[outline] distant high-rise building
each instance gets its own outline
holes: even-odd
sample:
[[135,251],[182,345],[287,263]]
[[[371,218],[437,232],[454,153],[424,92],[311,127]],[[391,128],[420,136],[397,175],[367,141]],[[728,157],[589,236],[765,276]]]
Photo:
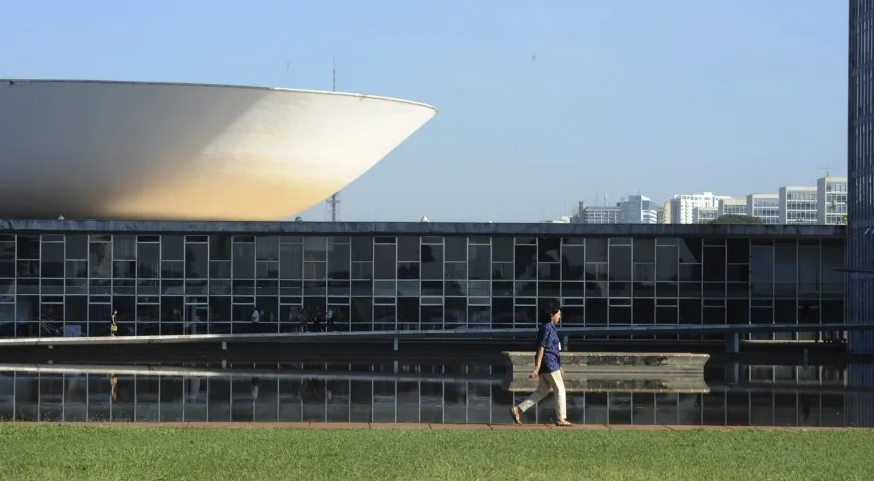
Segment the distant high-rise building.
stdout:
[[539,221],[542,223],[546,223],[565,224],[570,223],[572,222],[571,217],[567,216],[563,216],[558,219],[543,219]]
[[732,215],[747,215],[747,198],[729,198],[727,199],[719,199],[717,216]]
[[708,223],[714,220],[718,217],[718,207],[697,207],[693,209],[693,223],[698,224]]
[[590,206],[583,202],[580,202],[580,206],[578,212],[570,218],[571,223],[598,224],[617,224],[621,223],[622,217],[622,208],[619,206]]
[[847,204],[849,193],[847,177],[827,176],[816,180],[816,186],[783,186],[775,193],[758,193],[740,197],[721,196],[708,192],[697,194],[679,194],[660,206],[647,197],[639,194],[630,196],[612,205],[606,205],[606,197],[603,205],[589,206],[584,202],[579,202],[579,207],[570,220],[575,223],[630,223],[667,224],[684,223],[688,224],[705,223],[725,215],[747,215],[759,218],[765,224],[819,224],[838,225],[846,222]]
[[779,224],[817,224],[817,186],[785,186],[780,188],[778,192],[779,202]]
[[705,192],[700,194],[681,194],[677,195],[670,201],[671,205],[670,209],[671,213],[671,223],[680,224],[690,224],[694,223],[694,208],[717,208],[719,200],[731,198],[728,196],[719,196],[715,195],[711,192]]
[[632,224],[653,224],[657,223],[658,217],[656,204],[647,197],[640,195],[633,195],[618,204],[622,210],[622,214],[621,223]]
[[747,210],[746,215],[760,218],[763,224],[779,224],[780,216],[780,199],[778,194],[748,194],[746,205]]
[[817,224],[835,225],[846,224],[848,192],[848,177],[833,177],[827,176],[817,180]]
[[580,201],[578,211],[571,218],[571,223],[604,224],[617,224],[621,223],[638,224],[642,223],[651,224],[658,223],[660,207],[647,197],[640,195],[632,195],[626,199],[611,206],[603,205],[590,206]]
[[667,223],[666,220],[666,211],[664,206],[656,206],[656,223],[659,224],[663,224]]

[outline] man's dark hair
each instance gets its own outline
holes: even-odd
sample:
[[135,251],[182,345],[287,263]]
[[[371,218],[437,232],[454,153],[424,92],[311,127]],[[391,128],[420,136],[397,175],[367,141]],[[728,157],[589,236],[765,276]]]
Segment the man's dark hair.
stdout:
[[551,307],[545,310],[546,316],[542,319],[542,323],[546,323],[550,322],[553,316],[554,316],[562,310],[558,307]]

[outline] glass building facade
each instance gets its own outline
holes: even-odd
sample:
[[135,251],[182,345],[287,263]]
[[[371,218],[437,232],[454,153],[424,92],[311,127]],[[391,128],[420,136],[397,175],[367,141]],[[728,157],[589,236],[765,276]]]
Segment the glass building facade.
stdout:
[[[546,307],[561,305],[566,325],[844,323],[844,281],[845,231],[840,226],[774,226],[646,225],[590,226],[570,224],[475,224],[411,224],[287,223],[142,223],[135,232],[126,231],[141,223],[77,221],[52,221],[35,231],[33,221],[23,221],[31,230],[0,231],[0,337],[108,335],[112,310],[116,310],[122,335],[288,332],[298,329],[300,313],[332,312],[335,330],[346,331],[534,327]],[[816,333],[754,334],[754,339],[813,339]],[[257,325],[251,321],[255,309],[261,312]],[[446,228],[451,234],[431,233]],[[173,226],[189,226],[188,233]]]
[[[874,273],[857,272],[874,269],[874,3],[869,0],[850,0],[849,17],[848,140],[848,219],[849,227],[847,265],[852,270],[848,282],[848,322],[870,323],[874,312]],[[864,331],[850,337],[849,349],[854,352],[874,352],[874,332]]]

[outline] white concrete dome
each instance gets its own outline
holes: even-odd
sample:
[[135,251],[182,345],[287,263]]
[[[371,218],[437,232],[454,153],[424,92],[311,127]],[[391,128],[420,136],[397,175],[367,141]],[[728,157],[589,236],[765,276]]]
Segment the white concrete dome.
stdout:
[[402,100],[343,93],[210,85],[89,81],[0,80],[0,218],[74,218],[152,220],[280,220],[313,206],[362,175],[434,116],[437,110],[428,105]]

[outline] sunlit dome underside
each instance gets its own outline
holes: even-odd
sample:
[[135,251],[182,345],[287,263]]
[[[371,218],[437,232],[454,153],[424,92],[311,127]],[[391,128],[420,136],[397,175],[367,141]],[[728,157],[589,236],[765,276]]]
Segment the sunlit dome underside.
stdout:
[[0,80],[0,218],[69,218],[152,220],[280,220],[313,206],[361,176],[435,115],[434,107],[409,101],[344,93],[207,85],[123,82]]

